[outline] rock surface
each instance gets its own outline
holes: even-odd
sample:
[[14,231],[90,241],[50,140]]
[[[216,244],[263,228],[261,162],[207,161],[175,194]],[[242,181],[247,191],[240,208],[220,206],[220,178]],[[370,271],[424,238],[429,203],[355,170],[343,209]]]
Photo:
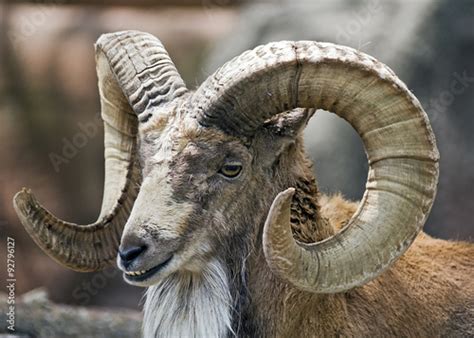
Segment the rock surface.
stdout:
[[[127,338],[140,336],[141,320],[141,314],[135,311],[114,309],[66,306],[52,303],[43,289],[36,289],[23,295],[16,300],[15,309],[15,330],[10,332],[5,324],[0,329],[0,336],[7,334],[12,337],[62,338],[67,337],[120,337]],[[9,309],[6,294],[0,292],[0,320],[2,324],[7,323]]]

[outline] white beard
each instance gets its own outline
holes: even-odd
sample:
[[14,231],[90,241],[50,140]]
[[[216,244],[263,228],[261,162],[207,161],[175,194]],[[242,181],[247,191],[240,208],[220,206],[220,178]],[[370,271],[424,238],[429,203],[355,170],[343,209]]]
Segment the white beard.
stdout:
[[176,273],[168,277],[158,284],[148,288],[144,308],[143,334],[145,338],[205,337],[210,338],[226,337],[229,333],[233,333],[231,325],[231,316],[232,302],[225,268],[219,261],[210,261],[201,273]]

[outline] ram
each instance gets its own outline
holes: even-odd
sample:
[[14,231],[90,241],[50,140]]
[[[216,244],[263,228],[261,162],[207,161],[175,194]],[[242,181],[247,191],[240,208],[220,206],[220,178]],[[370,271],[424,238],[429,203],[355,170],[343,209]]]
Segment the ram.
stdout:
[[[421,232],[436,194],[439,156],[429,121],[418,100],[388,67],[369,56],[347,47],[308,41],[271,43],[246,52],[222,66],[195,91],[188,90],[159,40],[146,33],[128,31],[103,35],[95,45],[102,113],[105,129],[105,185],[101,214],[94,224],[78,225],[60,220],[43,208],[26,188],[14,197],[14,206],[23,225],[38,245],[57,262],[77,271],[97,271],[117,260],[127,283],[147,287],[143,331],[145,337],[197,337],[252,336],[256,337],[371,336],[466,336],[474,334],[474,246],[468,243],[437,240]],[[320,194],[303,146],[302,131],[317,108],[331,111],[350,123],[363,140],[369,163],[366,191],[358,206],[337,196],[329,197]]]

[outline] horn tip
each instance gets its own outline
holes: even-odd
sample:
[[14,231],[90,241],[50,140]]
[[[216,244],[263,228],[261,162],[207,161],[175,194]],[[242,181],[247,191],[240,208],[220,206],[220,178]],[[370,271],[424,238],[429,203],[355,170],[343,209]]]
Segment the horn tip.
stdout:
[[295,188],[293,187],[291,187],[279,193],[276,197],[274,201],[276,201],[274,203],[281,205],[286,202],[290,202],[295,193]]
[[13,204],[14,208],[18,215],[18,216],[23,217],[30,213],[36,206],[36,199],[30,189],[23,187],[20,191],[15,194],[13,198]]
[[268,213],[264,228],[264,242],[270,241],[275,232],[289,232],[291,237],[291,229],[289,224],[290,220],[290,207],[293,196],[295,192],[295,188],[291,187],[279,193],[275,198],[272,204]]
[[293,196],[295,192],[295,188],[293,187],[291,187],[281,192],[280,194],[285,196],[286,197],[291,197]]

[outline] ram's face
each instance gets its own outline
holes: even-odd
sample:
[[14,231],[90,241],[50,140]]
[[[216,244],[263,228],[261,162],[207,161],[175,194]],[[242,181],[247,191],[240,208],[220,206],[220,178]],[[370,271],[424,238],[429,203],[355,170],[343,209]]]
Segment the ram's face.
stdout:
[[[254,177],[251,151],[237,139],[211,129],[201,129],[197,126],[191,126],[171,120],[166,128],[153,132],[148,132],[146,138],[141,139],[141,161],[143,172],[143,181],[140,191],[122,235],[118,264],[125,273],[126,282],[138,285],[151,285],[177,270],[200,271],[211,257],[212,258],[229,236],[241,233],[245,230],[236,228],[242,222],[234,222],[242,210],[252,208],[249,199],[253,193],[249,177]],[[127,254],[131,249],[132,255]]]

